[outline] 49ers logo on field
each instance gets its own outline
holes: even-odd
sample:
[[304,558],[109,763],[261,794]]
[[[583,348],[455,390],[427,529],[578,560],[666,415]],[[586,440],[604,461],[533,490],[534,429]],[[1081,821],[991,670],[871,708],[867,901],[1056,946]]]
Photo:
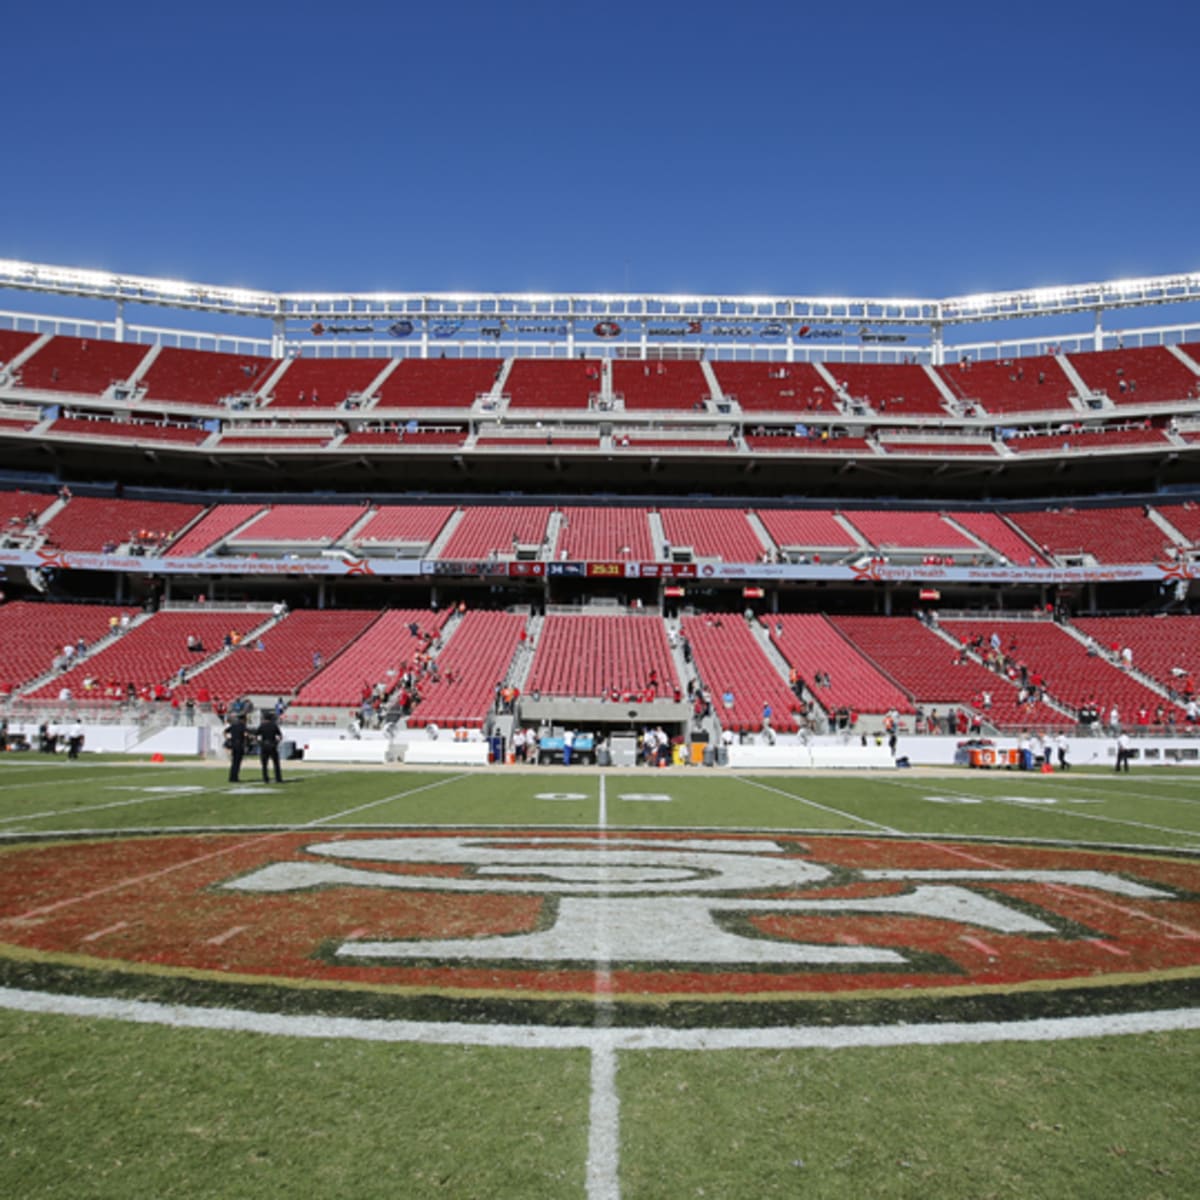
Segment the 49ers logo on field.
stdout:
[[553,833],[312,831],[240,833],[28,843],[7,847],[0,884],[0,953],[22,963],[63,964],[217,983],[299,985],[391,995],[433,1014],[440,998],[484,1015],[497,1003],[537,1020],[557,1001],[578,1021],[596,1004],[648,1007],[666,1021],[734,1002],[742,1020],[756,1021],[755,1010],[824,1000],[961,996],[966,991],[1037,992],[1195,979],[1200,972],[1200,905],[1195,862],[1185,857],[1002,844],[842,836]]

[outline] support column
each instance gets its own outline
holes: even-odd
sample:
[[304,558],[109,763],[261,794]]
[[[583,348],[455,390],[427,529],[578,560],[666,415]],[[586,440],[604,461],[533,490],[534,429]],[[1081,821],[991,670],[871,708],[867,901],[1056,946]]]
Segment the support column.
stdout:
[[1093,350],[1100,351],[1103,349],[1103,342],[1102,309],[1096,309],[1094,316],[1093,343]]
[[116,307],[114,340],[119,343],[123,343],[125,339],[126,328],[124,310],[124,301],[119,299],[116,302]]

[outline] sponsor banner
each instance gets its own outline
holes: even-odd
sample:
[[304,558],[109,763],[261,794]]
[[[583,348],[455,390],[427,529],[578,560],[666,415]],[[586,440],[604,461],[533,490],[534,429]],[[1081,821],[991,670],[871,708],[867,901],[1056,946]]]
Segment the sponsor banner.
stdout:
[[511,563],[504,561],[425,560],[339,557],[287,558],[237,557],[163,557],[0,549],[0,567],[103,571],[166,576],[224,575],[385,576],[502,576],[515,574],[582,577],[698,578],[720,580],[856,581],[910,583],[926,586],[959,583],[1026,584],[1066,584],[1144,581],[1188,581],[1200,575],[1197,567],[1176,563],[1119,564],[1083,567],[896,565],[874,560],[860,565],[809,563],[711,563],[591,562]]

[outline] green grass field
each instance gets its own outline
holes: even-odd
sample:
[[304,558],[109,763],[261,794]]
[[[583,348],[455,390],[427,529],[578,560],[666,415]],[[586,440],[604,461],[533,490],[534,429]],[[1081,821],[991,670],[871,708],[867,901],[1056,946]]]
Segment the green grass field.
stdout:
[[[649,993],[625,1016],[620,953],[580,973],[586,992],[567,982],[559,1017],[543,1024],[509,1001],[517,974],[509,962],[484,962],[478,1002],[458,982],[438,993],[449,1009],[422,1008],[401,985],[374,986],[395,963],[340,976],[325,945],[310,956],[312,977],[280,990],[247,968],[240,948],[254,937],[254,899],[206,884],[192,895],[181,883],[202,859],[238,864],[211,877],[225,886],[278,857],[294,831],[327,845],[396,832],[526,830],[560,848],[591,832],[620,845],[691,834],[731,848],[798,834],[823,847],[860,834],[879,863],[903,862],[927,841],[991,869],[1020,842],[1047,853],[1086,847],[1090,862],[1162,862],[1177,896],[1170,911],[1114,893],[1086,897],[1118,937],[1069,929],[1076,951],[1117,965],[1111,986],[1070,988],[1070,1003],[1103,997],[1087,1014],[1200,1010],[1200,921],[1187,905],[1200,889],[1200,773],[1166,769],[1045,776],[913,771],[874,776],[776,774],[740,777],[713,770],[427,772],[290,767],[286,787],[230,786],[218,767],[87,759],[73,763],[12,756],[0,764],[0,1106],[0,1194],[16,1197],[267,1197],[303,1194],[355,1197],[1190,1197],[1200,1194],[1200,1031],[1189,1018],[1165,1030],[1100,1036],[1086,1023],[1052,1039],[906,1044],[907,1026],[1023,1017],[1007,991],[994,985],[942,1012],[936,997],[905,1021],[905,998],[847,1002],[851,1020],[807,1000],[768,1009],[741,1043],[738,999],[715,993],[639,1041],[639,1020],[667,1007]],[[325,885],[270,896],[274,932],[315,916],[333,922],[351,941],[401,909],[431,937],[480,936],[458,904]],[[150,921],[162,937],[196,938],[194,967],[146,952],[138,931]],[[827,934],[830,945],[872,943],[899,919],[884,912]],[[988,891],[1021,917],[1037,909],[1031,883]],[[512,913],[541,885],[538,863],[513,868]],[[887,1019],[891,1044],[863,1044],[838,1029],[874,1029],[874,1012]],[[960,940],[1004,955],[1007,934],[971,928]],[[317,1024],[245,1025],[221,1014],[235,1010]],[[764,927],[769,939],[799,938],[794,914]],[[450,1011],[469,1034],[425,1034]],[[347,1020],[377,1017],[379,1040]],[[911,884],[871,885],[889,898]],[[341,985],[364,998],[342,1007]],[[389,864],[356,865],[385,878]],[[654,937],[683,936],[667,921]],[[1059,993],[1038,982],[1034,1001]],[[100,1007],[70,1009],[75,994]],[[548,964],[569,981],[571,963]],[[701,988],[712,976],[688,969]]]

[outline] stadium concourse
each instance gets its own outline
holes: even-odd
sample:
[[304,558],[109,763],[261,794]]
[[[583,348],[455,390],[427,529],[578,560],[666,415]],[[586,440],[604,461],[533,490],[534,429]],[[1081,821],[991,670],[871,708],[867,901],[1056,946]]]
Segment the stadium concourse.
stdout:
[[[896,301],[787,297],[308,295],[263,293],[7,261],[0,282],[23,306],[0,314],[0,558],[6,573],[0,619],[0,682],[10,745],[48,743],[51,730],[84,721],[86,750],[209,753],[234,702],[279,709],[290,740],[314,757],[472,763],[513,758],[789,765],[952,761],[966,739],[1043,751],[1061,735],[1074,762],[1105,761],[1118,734],[1135,735],[1141,762],[1197,761],[1200,618],[1191,614],[1200,532],[1200,277],[1179,276],[980,296]],[[978,326],[1001,340],[948,342]],[[154,326],[130,319],[144,305],[159,309]],[[1162,305],[1176,306],[1169,324],[1148,323]]]

